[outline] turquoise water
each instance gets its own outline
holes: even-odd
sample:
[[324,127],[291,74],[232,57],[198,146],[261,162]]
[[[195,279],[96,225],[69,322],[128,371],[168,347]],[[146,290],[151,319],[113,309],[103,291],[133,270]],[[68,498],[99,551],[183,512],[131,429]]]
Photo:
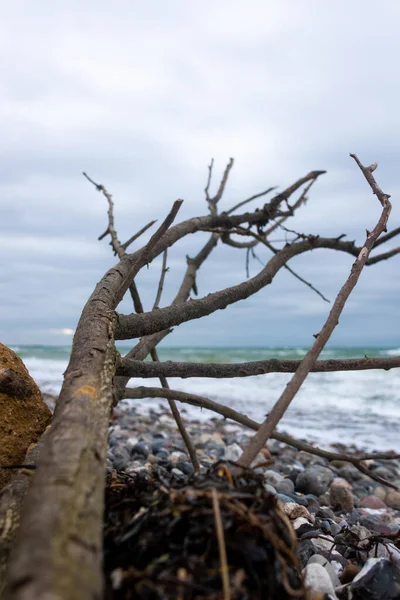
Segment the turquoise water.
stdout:
[[[314,373],[310,374],[282,421],[280,429],[299,437],[326,445],[333,442],[353,443],[362,448],[400,451],[400,368],[389,371]],[[261,421],[279,397],[290,378],[289,374],[272,373],[248,378],[222,379],[195,378],[188,380],[173,378],[169,380],[171,388],[205,396],[242,412],[254,419]],[[273,358],[286,359],[300,359],[308,348],[177,348],[159,347],[160,360],[199,362],[222,362],[235,363]],[[15,346],[14,350],[23,358],[31,374],[44,392],[58,394],[62,384],[62,375],[67,366],[70,352],[70,346]],[[400,348],[339,348],[329,347],[321,353],[321,358],[374,357],[400,355]],[[187,418],[208,419],[212,415],[207,411],[182,405]],[[131,380],[130,385],[158,386],[159,382],[155,379],[141,380]],[[165,401],[151,399],[139,401],[146,407],[156,407]],[[129,350],[122,346],[118,348],[123,355]]]

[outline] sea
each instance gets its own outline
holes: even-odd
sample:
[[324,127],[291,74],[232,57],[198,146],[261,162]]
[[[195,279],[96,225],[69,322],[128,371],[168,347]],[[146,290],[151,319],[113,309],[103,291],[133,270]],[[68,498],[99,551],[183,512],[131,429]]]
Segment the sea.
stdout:
[[[340,444],[370,451],[400,450],[400,369],[393,369],[389,371],[377,370],[354,372],[311,373],[294,399],[279,426],[279,430],[324,447]],[[282,392],[291,375],[275,373],[244,378],[224,379],[195,378],[189,379],[169,378],[170,388],[204,396],[235,409],[258,421],[262,421]],[[231,348],[179,347],[170,348],[159,346],[160,360],[199,362],[237,363],[275,358],[282,359],[301,359],[308,348]],[[71,346],[20,346],[12,347],[23,359],[30,373],[44,393],[59,394],[71,351]],[[340,348],[328,347],[320,354],[321,359],[395,356],[400,354],[400,348]],[[179,404],[186,419],[207,420],[214,416],[209,411],[187,405]],[[126,400],[144,411],[167,405],[164,399]],[[159,386],[158,379],[131,379],[130,386],[140,385]],[[128,348],[118,347],[122,355],[127,354]]]

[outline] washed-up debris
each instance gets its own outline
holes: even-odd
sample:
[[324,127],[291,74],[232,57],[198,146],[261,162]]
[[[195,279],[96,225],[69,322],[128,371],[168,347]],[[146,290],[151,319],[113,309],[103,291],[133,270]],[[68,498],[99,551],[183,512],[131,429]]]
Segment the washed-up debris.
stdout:
[[265,490],[262,476],[246,469],[234,477],[228,463],[219,462],[206,472],[194,475],[186,485],[171,487],[166,485],[166,480],[140,471],[135,477],[120,476],[114,471],[108,482],[106,493],[105,548],[106,599],[124,599],[136,598],[150,600],[181,599],[282,600],[296,599],[306,600],[296,548],[296,539],[288,518],[280,508],[275,496]]

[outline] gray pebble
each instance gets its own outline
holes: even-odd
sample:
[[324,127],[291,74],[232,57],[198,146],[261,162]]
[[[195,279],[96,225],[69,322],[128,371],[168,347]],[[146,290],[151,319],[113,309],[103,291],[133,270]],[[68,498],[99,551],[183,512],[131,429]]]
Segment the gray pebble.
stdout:
[[186,475],[190,475],[194,472],[194,468],[192,464],[188,462],[181,461],[177,461],[176,468]]
[[295,489],[295,486],[292,480],[288,478],[284,478],[276,485],[276,489],[278,493],[289,494],[293,493]]
[[271,494],[276,496],[277,494],[276,490],[272,485],[268,484],[264,484],[264,488],[267,492],[271,493]]
[[132,455],[137,454],[139,454],[145,457],[145,458],[150,454],[151,450],[151,449],[150,445],[145,442],[141,441],[139,442],[133,446],[131,451]]
[[334,477],[333,472],[328,468],[316,465],[308,468],[303,472],[298,474],[296,481],[296,490],[306,494],[310,493],[319,496],[327,490]]

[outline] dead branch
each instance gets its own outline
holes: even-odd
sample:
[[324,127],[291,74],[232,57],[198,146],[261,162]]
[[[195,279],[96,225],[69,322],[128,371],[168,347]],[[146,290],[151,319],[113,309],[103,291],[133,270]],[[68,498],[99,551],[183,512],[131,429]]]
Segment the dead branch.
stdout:
[[[315,183],[316,179],[312,179],[306,186],[298,199],[291,208],[293,215],[298,208],[304,204],[305,204],[308,198],[307,194],[314,183]],[[277,227],[282,225],[285,220],[289,217],[285,216],[278,220],[271,226],[264,231],[264,235],[266,239]]]
[[107,200],[109,206],[108,211],[108,227],[105,233],[99,238],[102,238],[106,233],[106,232],[110,234],[111,238],[111,244],[113,248],[115,254],[121,257],[120,249],[121,245],[118,238],[114,225],[113,205],[114,206],[111,194],[107,191],[103,185],[95,183],[84,171],[83,173],[84,177],[91,183],[95,186],[96,189],[104,195]]
[[229,215],[233,213],[238,209],[256,199],[263,197],[273,191],[277,188],[277,186],[273,186],[260,193],[258,193],[238,203],[232,207],[225,213]]
[[380,237],[375,243],[374,248],[375,248],[384,243],[388,241],[399,234],[400,234],[400,227],[399,227],[386,234],[381,236]]
[[159,304],[160,302],[164,284],[166,274],[168,270],[167,266],[167,254],[168,256],[167,249],[163,252],[163,257],[161,273],[158,287],[156,296],[153,307],[153,310],[159,308]]
[[142,228],[136,233],[128,239],[125,243],[121,244],[121,248],[125,250],[145,232],[157,222],[156,220],[152,220],[146,225]]
[[347,300],[357,283],[370,252],[380,234],[385,231],[391,208],[388,195],[383,193],[377,184],[370,169],[363,166],[354,153],[352,156],[359,166],[372,189],[383,207],[381,215],[372,232],[367,232],[367,237],[360,253],[353,265],[349,276],[335,300],[334,304],[322,329],[291,380],[269,414],[267,418],[245,448],[238,462],[242,467],[249,467],[254,459],[271,435],[313,366],[318,356],[326,344],[339,321],[340,316]]
[[[126,377],[152,378],[160,376],[186,378],[192,377],[225,378],[237,378],[274,373],[295,373],[302,362],[301,360],[284,360],[272,359],[240,363],[199,363],[170,361],[166,362],[160,362],[156,365],[140,360],[134,360],[126,357],[122,359],[117,374]],[[311,369],[312,372],[362,371],[376,369],[382,369],[387,371],[394,368],[400,368],[400,356],[390,356],[390,357],[346,359],[317,360]]]
[[117,315],[116,339],[131,339],[154,333],[180,324],[187,321],[205,316],[239,301],[247,298],[271,283],[278,271],[292,258],[305,252],[321,248],[328,248],[346,251],[352,246],[352,242],[345,242],[330,238],[312,238],[288,245],[277,252],[256,276],[235,286],[210,294],[206,297],[198,300],[194,300],[179,307],[175,305],[139,315]]
[[211,491],[212,495],[213,509],[216,528],[220,560],[221,568],[220,567],[223,586],[223,600],[231,600],[229,577],[228,566],[223,524],[222,520],[217,491],[214,487]]
[[[173,397],[180,402],[209,410],[257,432],[262,425],[239,412],[231,408],[201,396],[175,390],[166,390],[158,388],[140,386],[135,388],[127,388],[123,398],[135,399],[158,398],[164,398]],[[275,431],[271,434],[271,438],[308,453],[328,459],[328,461],[339,460],[351,463],[361,472],[367,475],[372,479],[394,489],[399,489],[393,484],[385,480],[371,471],[362,463],[367,460],[386,460],[399,459],[400,455],[393,452],[381,453],[359,453],[355,454],[341,453],[328,451],[299,440],[288,435]]]

